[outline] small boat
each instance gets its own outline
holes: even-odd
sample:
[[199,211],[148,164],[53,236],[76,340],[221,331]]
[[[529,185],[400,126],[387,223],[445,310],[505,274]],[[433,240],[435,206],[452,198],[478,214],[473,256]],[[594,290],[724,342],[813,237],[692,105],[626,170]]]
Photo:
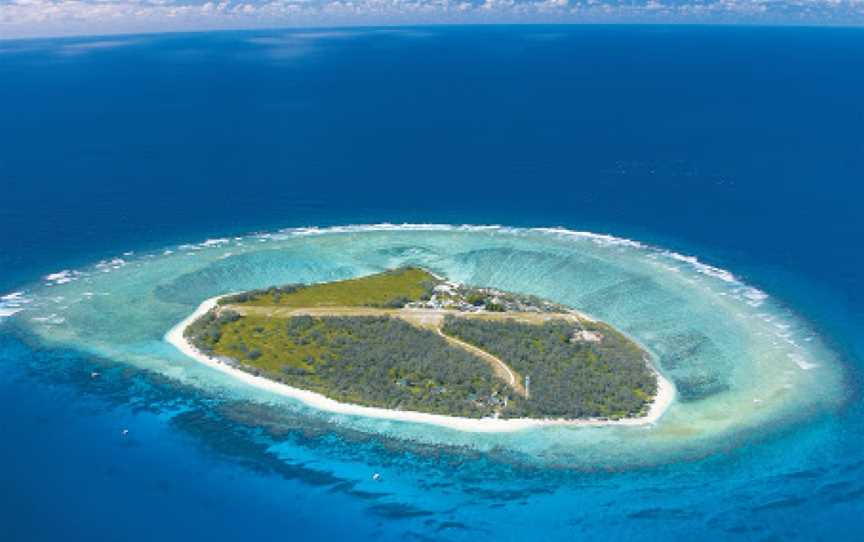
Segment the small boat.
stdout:
[[90,373],[90,377],[91,379],[95,379],[102,375],[101,374],[101,373],[97,371],[94,371]]
[[129,432],[129,430],[124,428],[121,432],[121,436],[126,437],[124,436],[128,436]]
[[372,475],[372,480],[375,481],[379,481],[381,480],[381,476],[380,473],[376,472]]

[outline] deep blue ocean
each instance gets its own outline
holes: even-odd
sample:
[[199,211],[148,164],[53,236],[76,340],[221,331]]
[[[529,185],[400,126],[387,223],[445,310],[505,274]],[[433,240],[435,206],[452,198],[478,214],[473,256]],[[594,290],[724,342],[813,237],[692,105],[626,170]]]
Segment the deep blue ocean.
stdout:
[[[399,446],[363,436],[286,427],[270,434],[298,455],[289,462],[262,444],[260,423],[224,415],[209,397],[163,379],[76,351],[45,346],[0,323],[0,540],[539,540],[576,539],[638,540],[859,540],[864,538],[864,410],[859,391],[864,363],[864,253],[864,100],[864,30],[839,28],[558,26],[515,26],[236,32],[0,42],[0,294],[17,290],[56,270],[80,267],[118,254],[284,227],[395,222],[556,226],[612,234],[698,256],[778,298],[814,327],[846,365],[851,393],[841,409],[760,440],[735,443],[703,459],[609,472],[518,468],[486,456]],[[388,487],[384,497],[357,486],[381,465],[412,480],[410,488]],[[424,472],[457,471],[451,487],[423,486]],[[500,492],[474,484],[485,475],[502,479]],[[474,507],[468,516],[445,509],[444,502]],[[94,386],[88,376],[93,367],[104,367],[105,376]]]

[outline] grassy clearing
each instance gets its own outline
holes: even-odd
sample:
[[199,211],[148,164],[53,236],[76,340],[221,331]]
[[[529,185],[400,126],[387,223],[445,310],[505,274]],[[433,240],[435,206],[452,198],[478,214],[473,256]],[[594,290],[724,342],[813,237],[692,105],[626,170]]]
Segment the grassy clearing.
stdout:
[[440,281],[427,271],[419,268],[405,267],[364,277],[320,284],[306,285],[296,285],[255,291],[225,298],[221,304],[241,303],[245,305],[297,308],[341,306],[346,307],[358,306],[377,307],[400,307],[409,302],[422,300],[430,295],[432,290]]

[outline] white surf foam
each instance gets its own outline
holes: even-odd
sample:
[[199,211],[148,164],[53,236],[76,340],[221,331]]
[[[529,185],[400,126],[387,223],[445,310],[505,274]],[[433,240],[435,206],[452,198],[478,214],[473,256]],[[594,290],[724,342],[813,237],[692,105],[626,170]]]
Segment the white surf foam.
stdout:
[[48,284],[56,284],[54,285],[65,284],[77,280],[81,273],[77,271],[69,270],[62,270],[45,276],[44,279]]
[[116,257],[109,260],[102,260],[94,266],[101,271],[106,271],[120,268],[127,265],[127,261],[122,258]]
[[57,325],[61,324],[65,322],[65,318],[56,314],[50,314],[52,315],[35,317],[31,318],[31,321],[39,323],[53,325]]
[[0,302],[19,302],[23,303],[30,302],[24,297],[25,293],[23,291],[14,292],[0,297]]
[[807,361],[804,357],[799,354],[794,353],[790,353],[786,355],[801,369],[807,371],[819,367],[819,364],[814,363]]
[[566,237],[584,239],[589,240],[601,246],[625,246],[633,248],[646,248],[646,245],[634,240],[612,236],[607,234],[600,234],[591,232],[570,230],[562,227],[554,228],[532,228],[530,231],[557,235]]

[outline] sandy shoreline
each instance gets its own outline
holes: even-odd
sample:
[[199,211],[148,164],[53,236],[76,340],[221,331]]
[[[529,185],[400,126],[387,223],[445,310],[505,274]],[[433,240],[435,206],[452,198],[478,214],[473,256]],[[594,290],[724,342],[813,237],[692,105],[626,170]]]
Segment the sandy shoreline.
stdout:
[[165,336],[165,340],[189,357],[209,367],[227,374],[250,385],[284,396],[296,399],[311,407],[334,413],[400,421],[429,424],[470,432],[509,432],[544,426],[560,425],[569,426],[607,426],[611,425],[640,426],[656,423],[675,399],[675,387],[658,372],[658,392],[646,416],[615,421],[594,419],[577,420],[521,418],[517,419],[465,418],[409,411],[400,411],[338,402],[317,393],[292,387],[266,378],[252,375],[201,353],[184,336],[185,328],[215,306],[220,296],[205,300],[194,312],[173,328]]

